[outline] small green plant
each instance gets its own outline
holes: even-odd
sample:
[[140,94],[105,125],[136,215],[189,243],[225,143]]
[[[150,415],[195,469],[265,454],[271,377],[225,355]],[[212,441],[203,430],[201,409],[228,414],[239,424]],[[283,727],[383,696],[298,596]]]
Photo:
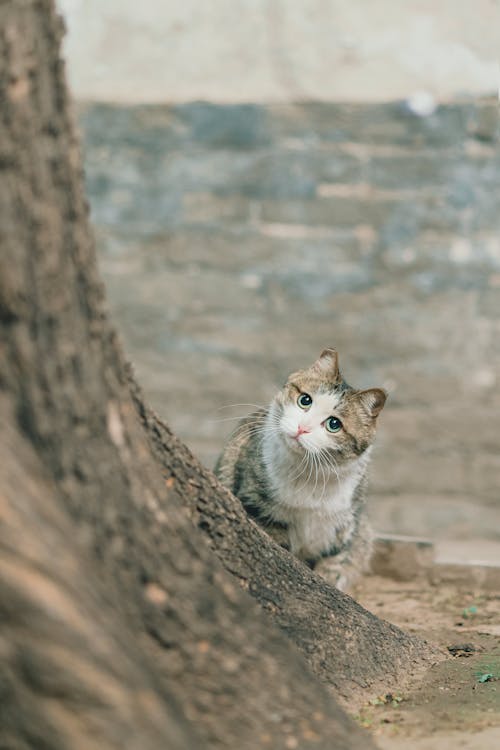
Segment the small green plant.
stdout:
[[495,658],[494,662],[483,663],[479,664],[477,669],[475,673],[476,681],[479,683],[484,683],[493,681],[500,680],[500,663]]
[[496,679],[493,674],[494,673],[487,672],[489,673],[483,673],[477,676],[477,682],[480,683],[484,683]]
[[390,705],[396,707],[405,699],[400,695],[395,695],[391,693],[386,693],[388,694],[378,696],[370,700],[369,704],[373,706]]
[[373,722],[373,718],[370,716],[365,715],[361,713],[360,713],[353,716],[353,719],[358,722],[361,726],[368,729],[372,727]]
[[463,609],[462,616],[466,619],[472,617],[477,614],[478,610],[477,606],[473,605],[468,607],[467,607]]

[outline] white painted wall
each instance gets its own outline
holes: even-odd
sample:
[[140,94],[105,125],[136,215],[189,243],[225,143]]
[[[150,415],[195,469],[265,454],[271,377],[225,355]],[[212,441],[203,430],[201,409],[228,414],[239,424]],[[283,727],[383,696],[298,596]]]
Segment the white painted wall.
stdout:
[[258,101],[282,101],[307,98],[331,100],[382,100],[408,97],[422,89],[441,99],[464,94],[492,93],[498,90],[498,51],[500,47],[500,9],[499,0],[273,0],[57,0],[69,28],[65,48],[70,82],[76,98],[126,102],[164,102],[200,99],[225,102]]

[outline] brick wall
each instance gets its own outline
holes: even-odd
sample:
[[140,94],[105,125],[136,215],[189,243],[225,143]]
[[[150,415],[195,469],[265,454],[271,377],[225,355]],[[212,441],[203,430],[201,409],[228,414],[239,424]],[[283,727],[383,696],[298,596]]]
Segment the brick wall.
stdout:
[[444,105],[428,118],[415,117],[403,104],[369,105],[330,104],[217,106],[202,104],[125,108],[97,105],[80,108],[87,183],[103,273],[107,282],[111,307],[144,387],[156,408],[208,465],[212,464],[233,422],[219,420],[246,412],[246,407],[218,410],[226,404],[266,403],[288,372],[309,363],[325,345],[337,346],[346,378],[356,386],[384,385],[391,395],[383,415],[372,475],[372,512],[377,525],[385,530],[458,538],[474,536],[500,539],[500,369],[500,161],[497,106],[492,100]]

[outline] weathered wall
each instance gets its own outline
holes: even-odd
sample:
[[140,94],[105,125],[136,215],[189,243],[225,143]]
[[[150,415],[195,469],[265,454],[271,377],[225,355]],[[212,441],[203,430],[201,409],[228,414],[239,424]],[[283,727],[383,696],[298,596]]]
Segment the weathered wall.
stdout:
[[87,185],[111,303],[139,375],[156,408],[207,463],[211,465],[233,422],[217,420],[246,412],[246,407],[218,411],[223,404],[265,403],[290,370],[308,364],[326,344],[338,347],[346,379],[358,386],[384,385],[391,395],[383,416],[372,482],[372,512],[380,528],[456,538],[473,535],[499,538],[500,468],[498,416],[500,348],[500,184],[497,107],[490,101],[443,106],[427,119],[415,116],[403,104],[357,105],[325,104],[223,107],[201,104],[166,107],[118,108],[91,105],[80,112],[86,157]]
[[70,81],[76,97],[92,100],[130,102],[176,102],[200,99],[219,102],[286,101],[293,99],[380,101],[407,97],[422,88],[441,99],[468,93],[492,93],[498,89],[498,36],[500,9],[495,0],[412,0],[260,0],[168,0],[59,0],[58,4],[65,13],[69,31],[65,46]]

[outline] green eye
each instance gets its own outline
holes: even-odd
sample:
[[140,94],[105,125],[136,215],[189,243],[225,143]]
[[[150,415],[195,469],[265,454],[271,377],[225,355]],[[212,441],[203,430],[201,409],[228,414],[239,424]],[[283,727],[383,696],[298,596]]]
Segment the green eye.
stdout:
[[325,427],[329,432],[334,433],[339,432],[342,428],[342,422],[338,418],[331,416],[325,422]]
[[312,402],[312,398],[309,394],[305,393],[301,393],[297,399],[297,403],[301,409],[307,409],[311,406]]

